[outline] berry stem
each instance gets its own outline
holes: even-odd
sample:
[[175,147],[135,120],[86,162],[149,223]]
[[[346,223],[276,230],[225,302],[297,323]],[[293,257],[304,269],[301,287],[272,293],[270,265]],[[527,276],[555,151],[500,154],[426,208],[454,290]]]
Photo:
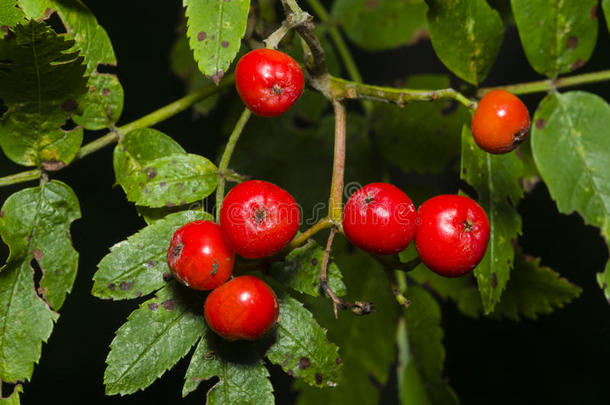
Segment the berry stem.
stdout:
[[35,170],[30,170],[3,177],[0,177],[0,186],[6,186],[26,182],[39,179],[41,175],[42,171],[38,169],[33,169]]
[[292,241],[289,246],[289,250],[293,250],[293,249],[297,248],[304,243],[315,234],[324,229],[330,228],[333,225],[329,217],[325,217],[304,232],[296,236]]
[[331,186],[329,204],[329,216],[334,225],[340,228],[342,221],[342,204],[344,177],[346,138],[346,111],[345,106],[341,101],[333,100],[333,106],[335,118],[335,131],[334,150],[333,169]]
[[477,97],[481,98],[486,94],[495,89],[502,89],[510,92],[516,95],[528,94],[549,91],[565,87],[569,87],[584,84],[594,83],[606,81],[610,81],[610,70],[604,70],[602,71],[589,73],[554,79],[550,79],[502,86],[480,88],[477,92]]
[[[222,155],[220,163],[218,167],[218,172],[222,173],[226,172],[233,152],[237,142],[243,130],[251,115],[251,111],[247,108],[244,109],[231,134]],[[224,197],[225,181],[226,181],[224,176],[219,176],[216,194],[216,219],[219,223],[220,209]]]

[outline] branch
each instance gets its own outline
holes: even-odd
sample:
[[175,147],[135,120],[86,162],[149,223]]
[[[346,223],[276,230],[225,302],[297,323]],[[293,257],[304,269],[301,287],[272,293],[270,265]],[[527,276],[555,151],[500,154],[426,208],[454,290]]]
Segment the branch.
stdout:
[[33,169],[35,170],[30,170],[3,177],[0,177],[0,186],[6,186],[26,182],[39,179],[42,173],[40,169]]
[[[232,132],[227,143],[218,168],[218,172],[222,173],[226,171],[236,144],[243,130],[251,115],[251,111],[246,107],[243,111]],[[216,219],[219,223],[220,213],[220,209],[224,198],[225,178],[224,176],[219,176],[216,192]]]
[[607,81],[610,81],[610,70],[602,71],[554,79],[550,79],[524,83],[502,86],[479,88],[476,96],[480,98],[489,92],[495,89],[502,89],[510,92],[516,95],[528,94],[553,90],[560,88],[592,83]]
[[329,203],[329,216],[331,220],[336,226],[340,227],[342,223],[342,204],[344,177],[346,139],[346,110],[344,105],[341,101],[333,100],[333,106],[335,118],[335,131],[334,150],[333,169]]
[[407,102],[420,101],[455,100],[472,110],[476,109],[477,103],[470,100],[461,93],[451,88],[434,90],[423,90],[388,87],[355,83],[339,78],[330,76],[331,93],[334,99],[367,99],[379,101],[391,102],[403,107]]

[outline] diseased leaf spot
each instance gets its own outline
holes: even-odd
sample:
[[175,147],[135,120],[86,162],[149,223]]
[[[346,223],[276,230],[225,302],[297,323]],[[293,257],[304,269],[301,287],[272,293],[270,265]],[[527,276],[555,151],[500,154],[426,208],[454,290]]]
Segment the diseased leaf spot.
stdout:
[[148,261],[145,265],[150,268],[155,266],[156,262],[153,260],[149,260],[151,261]]
[[148,308],[152,311],[156,311],[158,308],[158,304],[154,302],[148,304]]
[[338,365],[342,363],[342,360],[339,356],[336,360],[336,364]]
[[306,357],[301,357],[298,364],[299,369],[304,370],[310,367],[311,363],[310,359]]
[[52,160],[45,161],[41,163],[41,166],[47,171],[56,171],[66,167],[66,163],[62,161],[51,159]]
[[102,95],[104,96],[108,96],[110,94],[110,90],[109,88],[106,88],[102,89]]
[[64,112],[71,112],[75,110],[78,106],[78,102],[74,99],[70,99],[62,103],[61,107]]
[[227,48],[229,46],[229,42],[227,41],[223,41],[222,40],[221,45],[223,48]]
[[147,179],[150,180],[151,180],[157,176],[157,172],[156,168],[152,167],[142,170],[147,175]]
[[33,249],[32,253],[36,261],[40,262],[43,256],[43,252],[40,249],[36,248],[34,249]]
[[5,214],[3,210],[0,210],[0,218],[4,217]]
[[224,75],[224,71],[221,69],[220,69],[213,75],[208,78],[213,81],[215,85],[218,85],[220,81],[223,77]]
[[597,18],[597,14],[598,4],[596,1],[596,4],[591,8],[590,13],[590,17],[593,21],[594,20]]
[[319,261],[315,258],[313,258],[311,262],[313,266],[317,266],[318,262]]
[[316,373],[315,378],[315,380],[316,384],[321,385],[323,380],[323,377],[321,373]]
[[566,44],[568,49],[573,49],[577,47],[579,42],[577,37],[573,36],[572,36],[567,39],[567,44]]
[[571,66],[571,70],[573,71],[583,66],[586,63],[581,59],[577,59]]
[[160,187],[164,188],[162,187],[166,187],[166,182],[160,182],[159,186],[160,184]]
[[108,288],[109,290],[114,291],[116,287],[115,283],[110,283],[109,285],[108,283]]
[[176,304],[174,300],[173,299],[169,299],[165,301],[160,304],[167,310],[170,311],[176,308]]
[[197,39],[198,41],[202,41],[206,39],[207,37],[207,36],[206,32],[202,32],[204,31],[197,33]]
[[491,286],[492,288],[496,288],[497,286],[497,275],[496,273],[492,273],[491,278]]
[[545,128],[546,124],[546,120],[541,118],[538,118],[535,123],[536,127],[538,130],[542,130]]
[[128,282],[122,281],[119,286],[120,290],[125,291],[129,290],[129,289],[133,288],[135,282],[133,281],[135,280],[132,280]]

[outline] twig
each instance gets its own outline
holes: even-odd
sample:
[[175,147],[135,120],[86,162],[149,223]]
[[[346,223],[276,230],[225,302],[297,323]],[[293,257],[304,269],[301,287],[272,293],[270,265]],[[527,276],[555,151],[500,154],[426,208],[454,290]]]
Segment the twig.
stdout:
[[304,232],[296,236],[291,242],[288,249],[292,250],[298,247],[304,243],[310,238],[318,232],[324,229],[331,227],[332,223],[329,217],[325,217]]
[[346,110],[344,105],[341,101],[333,100],[333,106],[335,118],[335,131],[334,148],[333,169],[329,203],[329,216],[331,220],[336,226],[340,226],[342,222],[342,205],[344,178],[346,139]]
[[35,170],[30,170],[3,177],[0,177],[0,186],[6,186],[26,182],[39,179],[41,174],[41,170],[37,169],[33,169]]

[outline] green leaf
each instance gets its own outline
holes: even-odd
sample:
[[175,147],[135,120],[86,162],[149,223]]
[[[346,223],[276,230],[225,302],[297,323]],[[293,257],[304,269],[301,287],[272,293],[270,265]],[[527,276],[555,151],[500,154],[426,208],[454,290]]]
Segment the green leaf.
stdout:
[[166,206],[184,205],[204,198],[215,190],[217,183],[217,174],[215,165],[205,158],[195,154],[186,154],[180,146],[170,138],[158,131],[151,129],[142,129],[129,132],[115,148],[114,155],[114,169],[117,181],[125,190],[128,200],[140,205],[156,208]]
[[[314,296],[320,296],[320,288],[319,275],[324,253],[324,249],[317,244],[314,240],[309,240],[305,245],[291,251],[283,262],[277,262],[273,264],[270,275],[282,284],[295,290],[304,293]],[[346,289],[343,283],[341,273],[337,265],[332,261],[327,268],[328,283],[330,287],[338,296],[342,296],[346,294]]]
[[499,51],[502,42],[504,29],[502,20],[497,11],[491,8],[485,0],[468,0],[458,1],[436,0],[426,0],[429,10],[427,15],[431,41],[436,54],[446,67],[459,77],[472,84],[477,85],[485,79]]
[[41,22],[31,21],[24,25],[17,25],[13,31],[15,35],[0,41],[0,96],[8,108],[0,121],[0,145],[7,157],[17,163],[28,166],[42,166],[48,170],[58,169],[68,164],[74,157],[82,142],[82,128],[76,128],[70,132],[61,128],[72,115],[75,100],[86,92],[86,78],[82,76],[86,67],[82,64],[83,58],[76,52],[68,52],[74,43],[57,34]]
[[389,377],[391,366],[395,361],[395,337],[397,312],[397,305],[387,278],[379,264],[367,254],[359,250],[347,250],[348,242],[339,237],[335,242],[333,249],[338,265],[343,269],[345,280],[349,288],[347,299],[352,302],[357,300],[375,303],[375,310],[366,316],[358,317],[348,311],[339,313],[339,318],[335,319],[331,303],[328,298],[308,298],[307,303],[315,317],[323,327],[328,328],[328,337],[339,346],[343,366],[337,387],[322,389],[309,386],[298,380],[294,385],[301,391],[298,400],[299,405],[320,404],[347,405],[358,404],[375,404],[380,402],[380,391],[371,383],[371,379],[378,382],[380,386],[385,386]]
[[[406,172],[429,172],[438,173],[444,170],[460,152],[461,130],[462,126],[470,121],[470,114],[466,108],[453,102],[412,102],[401,108],[395,105],[380,103],[376,104],[373,117],[373,125],[376,140],[382,155],[388,162],[400,168]],[[443,75],[416,75],[408,78],[404,87],[416,89],[438,89],[450,87],[448,77]],[[429,158],[434,155],[434,159]]]
[[397,336],[399,351],[398,376],[399,390],[399,396],[403,405],[435,404],[455,404],[459,402],[457,396],[442,376],[445,351],[442,344],[443,332],[441,325],[441,313],[439,304],[430,294],[421,287],[409,287],[407,296],[411,303],[409,308],[404,309],[404,321],[400,320]]
[[129,299],[148,294],[162,287],[166,284],[163,277],[171,275],[167,262],[167,253],[171,237],[178,228],[187,223],[197,220],[214,220],[211,215],[200,210],[190,210],[170,214],[141,230],[127,239],[111,247],[110,252],[98,263],[98,270],[93,277],[94,283],[91,294],[104,299]]
[[27,18],[36,19],[41,19],[48,18],[47,14],[47,10],[52,10],[54,6],[53,0],[17,0],[19,6],[23,11]]
[[266,352],[267,358],[274,364],[280,365],[284,371],[290,375],[301,378],[307,383],[318,387],[336,385],[338,378],[338,374],[341,367],[338,361],[338,347],[327,340],[325,330],[321,328],[312,315],[301,303],[290,297],[285,297],[280,300],[280,315],[276,331],[276,339]]
[[96,72],[99,64],[115,66],[117,62],[111,42],[104,28],[100,26],[92,12],[79,0],[54,0],[54,6],[67,29],[67,36],[75,41],[75,49],[79,49],[87,66],[86,73],[89,77],[88,86],[89,91],[77,100],[78,104],[77,114],[73,118],[76,123],[90,130],[97,130],[111,127],[120,117],[123,106],[123,89],[116,75]]
[[[54,321],[59,317],[49,306],[58,310],[64,302],[65,296],[71,289],[76,275],[78,255],[71,245],[69,230],[71,222],[80,217],[78,202],[72,190],[61,182],[53,181],[42,186],[22,190],[9,197],[0,211],[0,234],[11,250],[7,264],[0,269],[0,380],[7,382],[25,381],[31,377],[34,364],[40,358],[42,342],[47,340],[51,333]],[[37,292],[34,283],[32,261],[35,260],[42,273]]]
[[104,381],[107,395],[122,394],[129,394],[145,388],[184,357],[206,330],[202,311],[203,309],[201,295],[173,283],[157,292],[155,297],[143,303],[129,315],[128,319],[118,330],[110,346],[111,350],[106,360],[108,366],[104,374]]
[[410,44],[427,35],[426,16],[427,6],[423,0],[383,0],[379,1],[361,0],[338,0],[333,3],[331,14],[339,23],[351,41],[363,48],[372,51],[388,49]]
[[241,45],[241,39],[245,33],[248,14],[250,7],[250,0],[219,1],[215,0],[183,0],[183,4],[186,8],[187,26],[187,33],[190,45],[201,72],[212,79],[216,84],[220,81],[239,50]]
[[22,385],[18,384],[19,385],[16,385],[12,393],[7,397],[1,397],[0,395],[0,405],[19,405],[20,403],[20,395],[23,391],[23,389]]
[[0,27],[14,27],[16,24],[24,22],[25,16],[22,10],[17,7],[17,0],[0,0]]
[[500,299],[503,291],[510,276],[510,271],[513,265],[514,253],[511,243],[521,231],[521,219],[516,208],[524,193],[518,181],[523,173],[523,165],[514,152],[502,155],[492,155],[482,150],[477,146],[469,129],[465,126],[462,132],[461,178],[474,187],[478,194],[478,202],[486,212],[490,223],[490,238],[486,253],[479,265],[475,268],[474,273],[477,279],[485,313],[491,313]]
[[215,376],[219,377],[219,382],[208,391],[206,403],[210,405],[220,404],[227,405],[240,404],[265,405],[274,403],[273,388],[269,379],[269,374],[260,356],[251,342],[228,342],[217,336],[208,329],[208,333],[199,342],[186,373],[183,391],[183,396],[187,395],[198,387],[199,383]]
[[595,47],[598,28],[598,20],[596,14],[598,0],[567,0],[551,2],[544,0],[511,0],[514,16],[525,53],[530,64],[537,72],[552,77],[578,69],[589,59]]
[[601,4],[602,4],[603,11],[605,16],[606,24],[607,22],[608,29],[610,32],[610,0],[602,0]]
[[[532,137],[531,141],[534,157],[542,178],[548,186],[550,194],[557,204],[559,211],[566,214],[578,211],[587,223],[599,227],[606,241],[610,241],[610,156],[610,139],[607,135],[610,118],[610,107],[606,101],[598,96],[585,92],[576,91],[563,94],[551,93],[541,102],[533,118]],[[605,275],[598,276],[598,280],[605,291],[606,297],[610,299],[610,290],[608,282],[610,271],[610,262],[606,267]]]
[[69,232],[70,224],[81,216],[78,199],[70,187],[63,183],[55,180],[41,186],[25,189],[14,194],[6,200],[0,212],[0,234],[10,250],[8,261],[22,268],[24,272],[31,272],[30,263],[35,260],[42,273],[38,292],[54,310],[59,310],[72,286],[75,279],[78,265],[78,253],[74,250]]
[[[188,39],[185,34],[179,35],[171,50],[170,59],[172,71],[184,81],[187,92],[190,93],[199,90],[205,87],[211,86],[214,84],[204,76],[199,70],[189,46]],[[197,112],[206,115],[215,107],[218,102],[220,95],[216,94],[203,100],[198,102],[193,106]]]

